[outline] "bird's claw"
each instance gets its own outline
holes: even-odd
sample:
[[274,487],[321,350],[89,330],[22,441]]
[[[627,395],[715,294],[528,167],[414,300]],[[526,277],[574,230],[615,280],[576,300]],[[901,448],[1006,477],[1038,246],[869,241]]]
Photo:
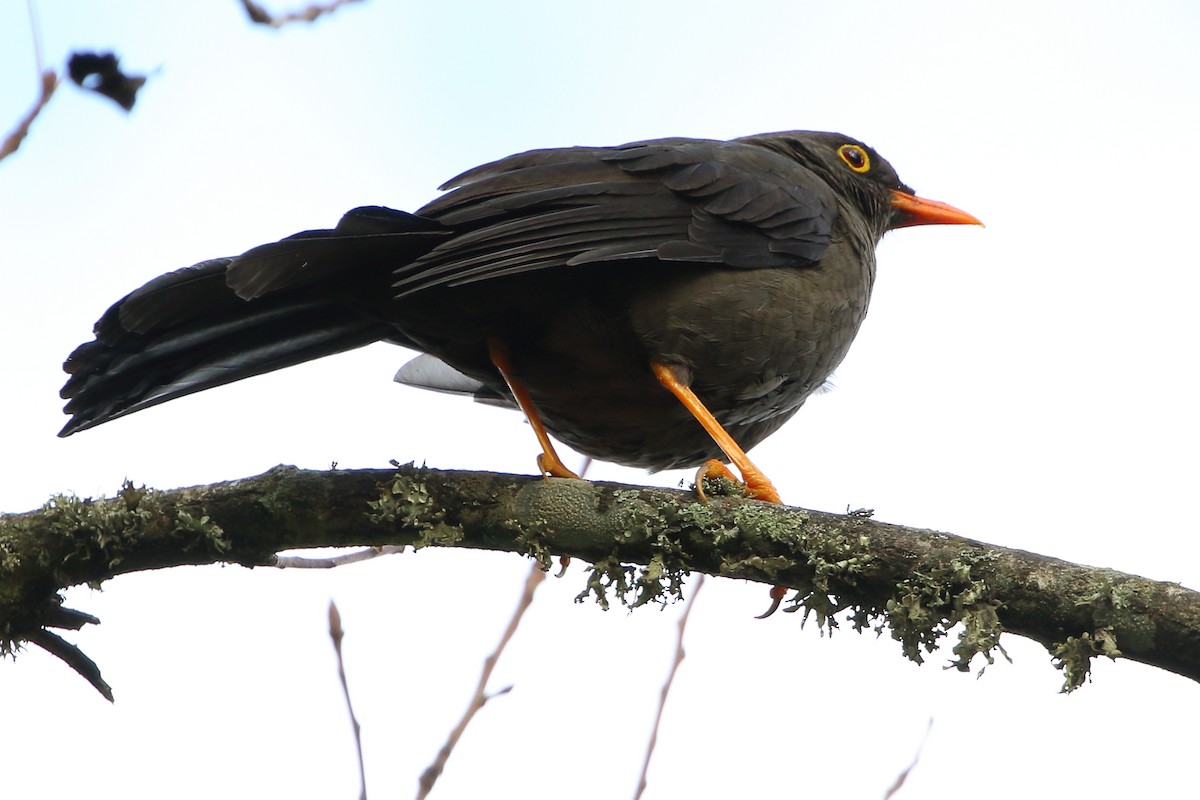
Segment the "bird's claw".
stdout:
[[743,490],[747,495],[753,498],[777,504],[782,504],[780,496],[770,480],[760,473],[754,472],[743,476],[745,481],[739,480],[725,464],[715,459],[711,459],[698,469],[695,479],[695,489],[697,494],[702,502],[708,502],[708,497],[704,490],[703,485],[705,480],[726,479]]
[[581,477],[568,468],[556,457],[543,452],[537,456],[537,463],[541,474],[545,477],[554,477],[576,479]]
[[788,590],[788,587],[776,585],[770,591],[770,595],[772,602],[768,610],[762,614],[755,617],[755,619],[766,619],[775,613],[779,608]]
[[704,489],[704,480],[725,479],[738,486],[742,486],[741,482],[736,478],[726,465],[715,459],[711,459],[701,466],[697,471],[695,478],[695,491],[701,502],[707,503],[709,498]]

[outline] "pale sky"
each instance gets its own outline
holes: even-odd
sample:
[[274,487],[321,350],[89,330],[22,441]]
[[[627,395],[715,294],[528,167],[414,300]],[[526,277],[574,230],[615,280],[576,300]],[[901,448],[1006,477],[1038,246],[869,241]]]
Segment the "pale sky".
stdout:
[[[1194,3],[975,3],[642,2],[362,3],[314,25],[273,31],[248,25],[237,3],[81,2],[38,2],[43,55],[58,66],[72,49],[115,49],[128,70],[154,73],[132,115],[63,85],[18,153],[0,164],[0,342],[4,368],[0,510],[27,511],[55,492],[111,495],[125,479],[163,489],[255,475],[277,464],[386,468],[389,458],[440,467],[532,473],[537,445],[518,415],[394,385],[390,376],[409,354],[384,344],[190,397],[60,440],[60,363],[110,303],[157,274],[335,221],[354,205],[418,208],[445,179],[479,163],[530,148],[619,142],[670,135],[724,138],[783,129],[839,130],[875,146],[919,193],[973,212],[988,228],[921,228],[891,233],[878,249],[879,273],[869,317],[835,384],[752,454],[791,504],[833,511],[870,506],[880,519],[1200,587],[1196,500],[1198,289],[1194,148],[1200,139],[1200,12]],[[118,700],[111,706],[58,661],[35,649],[0,664],[0,756],[4,797],[356,797],[352,737],[324,624],[330,597],[344,614],[346,667],[362,725],[371,796],[408,797],[457,718],[518,597],[528,563],[516,556],[428,550],[327,572],[209,567],[140,574],[68,592],[67,605],[98,615],[104,624],[67,636],[99,663]],[[1043,647],[1010,635],[1002,642],[1015,663],[997,663],[980,679],[944,669],[949,650],[916,667],[892,640],[840,630],[830,638],[784,613],[762,622],[765,586],[710,580],[697,602],[645,797],[881,797],[934,722],[920,762],[898,797],[1186,796],[1198,781],[1190,723],[1200,716],[1200,686],[1135,662],[1096,663],[1094,683],[1067,697]],[[586,576],[579,564],[562,580],[547,580],[491,682],[514,690],[485,707],[458,747],[434,797],[632,797],[682,605],[628,612],[572,603]],[[0,127],[5,133],[35,99],[36,72],[24,3],[0,9]],[[673,486],[686,476],[595,464],[593,478]]]

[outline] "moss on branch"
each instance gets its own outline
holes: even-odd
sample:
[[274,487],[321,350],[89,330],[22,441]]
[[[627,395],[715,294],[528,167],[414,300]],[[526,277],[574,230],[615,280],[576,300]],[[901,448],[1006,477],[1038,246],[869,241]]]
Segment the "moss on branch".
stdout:
[[88,615],[62,608],[60,591],[71,585],[102,582],[128,572],[179,565],[224,562],[252,567],[272,565],[279,550],[337,546],[464,547],[522,553],[549,566],[552,553],[585,560],[594,565],[579,599],[593,597],[606,608],[613,599],[630,607],[675,599],[688,572],[697,572],[794,588],[787,608],[830,628],[847,621],[853,628],[890,632],[905,656],[919,662],[953,629],[958,633],[951,666],[967,671],[977,655],[990,664],[1005,630],[1042,642],[1064,673],[1066,691],[1083,684],[1094,656],[1124,657],[1200,680],[1200,594],[1179,586],[988,545],[957,536],[878,522],[862,511],[841,515],[771,505],[734,496],[717,496],[702,504],[691,492],[583,481],[402,467],[397,470],[309,471],[282,466],[252,478],[164,492],[125,484],[112,499],[54,498],[32,513],[0,515],[0,650],[7,654],[26,641],[45,646],[86,674],[90,661],[48,628],[77,628],[96,621]]

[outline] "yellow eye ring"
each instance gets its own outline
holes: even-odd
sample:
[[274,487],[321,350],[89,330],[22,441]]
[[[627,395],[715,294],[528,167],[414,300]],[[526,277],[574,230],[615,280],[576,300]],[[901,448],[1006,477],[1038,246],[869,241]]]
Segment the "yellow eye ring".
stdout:
[[861,173],[867,173],[870,169],[870,160],[868,155],[862,147],[856,145],[846,144],[838,148],[837,152],[842,159],[854,172]]

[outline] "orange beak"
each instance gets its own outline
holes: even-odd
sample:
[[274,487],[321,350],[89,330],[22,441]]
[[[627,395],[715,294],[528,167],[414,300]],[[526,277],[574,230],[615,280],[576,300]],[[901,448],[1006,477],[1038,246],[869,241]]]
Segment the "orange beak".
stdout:
[[911,226],[937,224],[973,224],[983,226],[982,222],[975,217],[948,204],[923,198],[897,190],[892,190],[891,204],[898,212],[892,225],[892,229]]

